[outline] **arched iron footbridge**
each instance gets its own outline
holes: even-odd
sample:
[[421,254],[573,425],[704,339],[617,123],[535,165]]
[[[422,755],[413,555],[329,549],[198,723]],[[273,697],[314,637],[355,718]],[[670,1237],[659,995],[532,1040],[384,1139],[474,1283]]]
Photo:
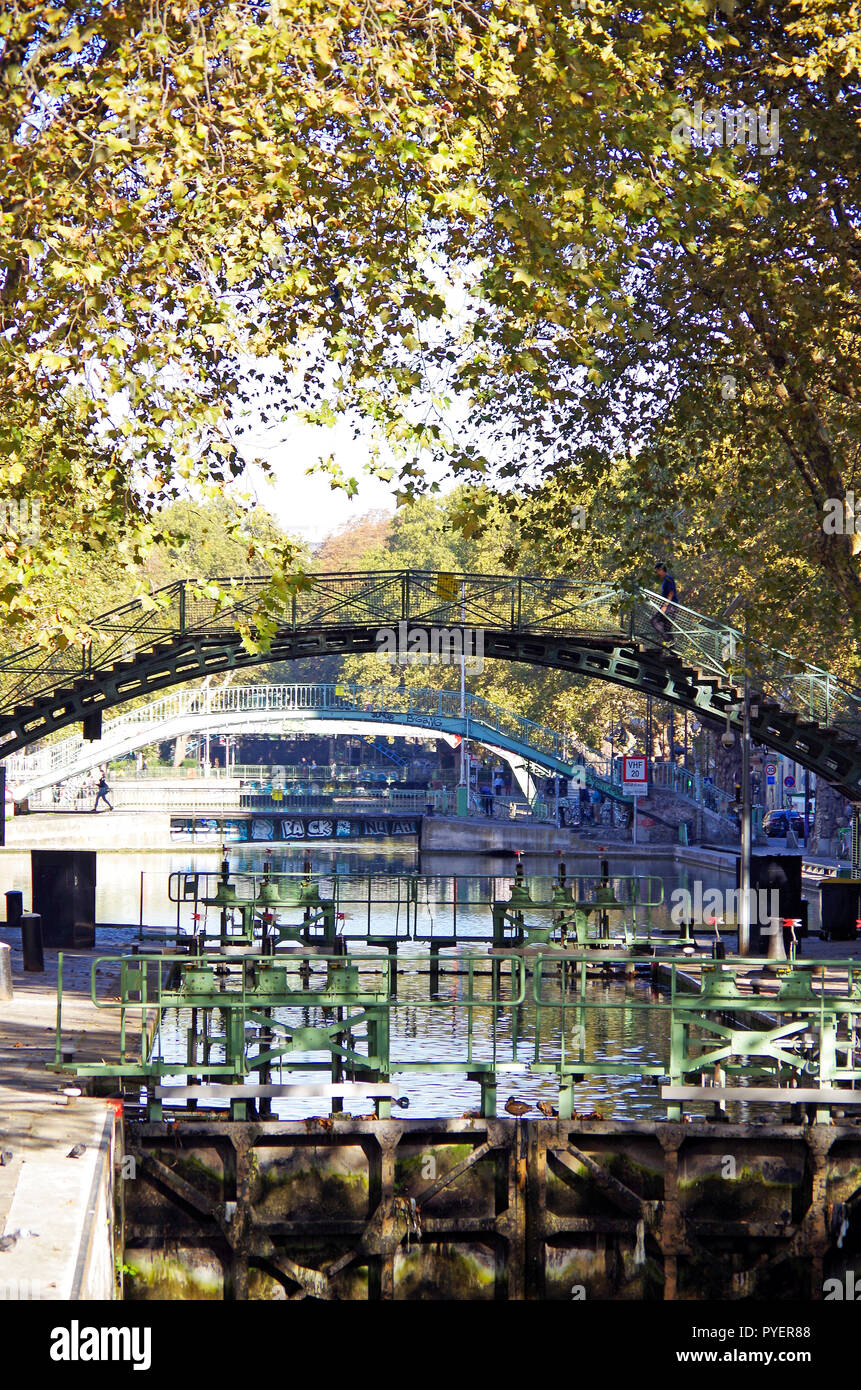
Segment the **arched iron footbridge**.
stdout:
[[[538,665],[618,684],[740,729],[744,655],[744,635],[731,625],[676,605],[664,633],[653,623],[663,600],[648,589],[628,591],[610,583],[583,584],[571,579],[440,573],[409,570],[311,575],[288,584],[279,608],[269,611],[274,633],[267,651],[250,650],[246,638],[268,579],[220,579],[218,593],[201,580],[181,580],[93,619],[90,645],[47,653],[36,645],[0,660],[0,756],[5,756],[80,720],[87,738],[100,738],[103,711],[207,674],[277,661],[378,651],[391,633],[402,646],[435,632],[479,634],[484,657]],[[751,730],[754,740],[801,763],[854,802],[861,802],[861,692],[818,666],[800,662],[781,650],[758,648],[746,656],[752,672]]]
[[266,735],[312,732],[429,738],[435,734],[468,738],[498,752],[509,761],[526,797],[534,797],[533,768],[571,778],[575,764],[583,767],[583,780],[617,798],[628,799],[593,765],[588,765],[565,735],[467,692],[462,707],[459,691],[408,687],[372,686],[343,682],[337,683],[210,686],[177,689],[104,721],[99,741],[86,741],[77,733],[45,744],[35,751],[15,753],[7,760],[7,780],[15,801],[156,742],[190,734],[231,732]]

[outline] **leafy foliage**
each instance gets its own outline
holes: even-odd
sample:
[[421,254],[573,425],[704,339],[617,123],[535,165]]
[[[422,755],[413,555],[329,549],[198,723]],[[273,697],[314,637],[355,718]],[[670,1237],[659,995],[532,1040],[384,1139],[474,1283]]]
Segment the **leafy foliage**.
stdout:
[[[614,517],[588,554],[636,567],[653,536],[693,561],[711,487],[715,513],[699,568],[717,588],[729,553],[772,607],[801,592],[803,642],[815,639],[824,571],[828,632],[836,632],[832,592],[858,628],[861,612],[856,536],[821,532],[822,503],[852,487],[858,447],[859,131],[858,3],[817,0],[660,0],[640,9],[591,0],[574,8],[551,0],[390,0],[381,8],[340,0],[283,0],[202,7],[174,1],[43,5],[13,0],[0,15],[0,142],[5,173],[0,218],[0,490],[44,501],[38,542],[7,528],[0,577],[4,616],[46,643],[85,639],[86,605],[74,580],[101,556],[125,584],[147,587],[145,554],[164,532],[163,510],[179,498],[218,495],[241,471],[248,424],[299,409],[311,422],[370,421],[401,500],[423,491],[431,459],[456,475],[514,487],[536,510],[510,543],[521,557],[583,564],[584,550],[571,548],[566,508],[575,498],[616,499]],[[779,114],[779,144],[676,138],[696,102]],[[277,599],[297,558],[294,545],[274,537],[263,544]],[[481,549],[474,499],[451,516],[474,560]],[[56,585],[69,591],[63,611],[43,599]],[[266,642],[270,602],[248,640]]]

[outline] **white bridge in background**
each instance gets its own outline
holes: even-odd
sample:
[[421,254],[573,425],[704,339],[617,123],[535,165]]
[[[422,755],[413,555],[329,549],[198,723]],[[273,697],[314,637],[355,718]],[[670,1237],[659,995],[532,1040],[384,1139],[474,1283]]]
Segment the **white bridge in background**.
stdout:
[[[6,759],[7,797],[20,802],[41,790],[82,776],[151,744],[199,734],[243,734],[280,737],[309,732],[418,738],[441,737],[455,747],[463,737],[492,749],[509,763],[519,788],[530,805],[538,794],[535,773],[562,776],[599,790],[612,800],[630,801],[621,783],[621,758],[616,758],[614,767],[574,739],[500,707],[474,694],[466,693],[463,711],[459,691],[358,685],[345,683],[224,685],[213,690],[211,683],[173,690],[155,700],[135,706],[103,725],[102,738],[87,742],[79,732],[31,747]],[[673,762],[651,762],[651,785],[682,797],[688,803],[727,816],[727,795]]]
[[[443,737],[454,747],[464,736],[495,750],[509,762],[523,792],[530,802],[536,793],[532,768],[572,778],[576,763],[583,767],[583,755],[567,738],[527,718],[510,713],[473,694],[466,694],[463,712],[458,691],[336,684],[268,684],[178,689],[103,723],[102,738],[89,742],[77,733],[10,756],[6,762],[8,794],[18,802],[45,788],[79,777],[155,742],[208,733],[284,736],[305,732],[428,738]],[[597,771],[583,771],[589,781],[600,780]]]

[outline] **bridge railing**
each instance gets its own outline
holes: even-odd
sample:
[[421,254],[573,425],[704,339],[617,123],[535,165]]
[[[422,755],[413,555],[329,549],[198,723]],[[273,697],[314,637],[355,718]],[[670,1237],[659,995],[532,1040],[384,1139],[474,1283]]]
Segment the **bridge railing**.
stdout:
[[[322,788],[331,791],[358,784],[370,789],[383,789],[388,785],[399,785],[406,775],[406,770],[378,764],[336,762],[334,774],[329,763],[312,767],[307,764],[257,764],[233,763],[233,774],[246,782],[265,787],[298,785],[316,790]],[[439,778],[439,772],[433,772],[434,779]],[[451,777],[452,785],[456,784],[457,778]]]
[[683,796],[706,809],[723,816],[731,816],[729,806],[732,798],[729,794],[705,780],[702,775],[668,762],[653,761],[650,771],[651,780],[654,786]]
[[[744,633],[728,624],[705,616],[679,604],[672,604],[667,613],[661,613],[664,601],[659,593],[641,590],[632,605],[631,628],[633,637],[649,645],[667,647],[684,662],[706,673],[712,673],[726,685],[741,689],[746,663],[754,690],[770,697],[788,709],[824,726],[861,723],[861,691],[839,680],[825,669],[799,660],[788,653],[753,642],[746,643]],[[666,620],[666,628],[662,627],[660,617]]]
[[[134,734],[147,732],[185,716],[270,712],[288,714],[299,711],[333,717],[348,717],[351,713],[364,720],[374,717],[408,724],[411,719],[424,728],[442,728],[461,719],[460,692],[337,683],[310,685],[238,685],[220,689],[177,690],[105,722],[97,751],[79,735],[52,742],[37,752],[11,756],[6,766],[10,785],[51,771],[61,772],[74,766],[79,757],[95,753],[102,763],[121,753],[121,744]],[[520,715],[505,710],[475,694],[466,695],[466,721],[475,723],[478,739],[488,730],[523,746],[526,751],[568,764],[573,753],[567,736]]]
[[[85,776],[85,769],[75,767],[79,759],[92,764],[110,762],[114,753],[122,751],[122,740],[133,734],[155,732],[172,721],[196,713],[211,715],[269,711],[284,713],[300,710],[321,715],[414,721],[423,727],[453,725],[460,717],[460,697],[457,691],[396,688],[341,683],[308,685],[242,685],[215,690],[197,689],[171,692],[146,706],[133,709],[106,724],[103,738],[97,747],[78,736],[49,744],[37,753],[12,756],[7,765],[10,787],[19,787],[41,774]],[[594,757],[584,760],[567,738],[524,717],[512,714],[475,695],[469,695],[465,704],[473,735],[482,739],[500,733],[538,757],[567,758],[572,772],[585,767],[589,784],[609,796],[622,797],[621,761]],[[720,814],[726,814],[728,797],[680,767],[653,763],[653,784],[678,792]],[[302,770],[302,780],[332,782],[329,768],[307,769]],[[286,792],[291,778],[270,768],[260,768],[257,775],[268,783],[284,779]],[[148,770],[146,777],[174,778],[183,775],[174,768]],[[73,789],[62,793],[62,804],[78,803]],[[158,805],[158,796],[140,793],[141,804]],[[42,796],[31,804],[53,806],[53,800]],[[332,783],[331,794],[343,794],[344,788]],[[219,779],[222,769],[212,768],[212,781]],[[363,774],[351,769],[353,781]]]
[[[457,806],[457,787],[425,790],[402,790],[392,787],[388,792],[370,791],[364,794],[354,794],[347,790],[332,792],[292,792],[286,787],[280,796],[269,791],[244,789],[240,795],[241,809],[260,811],[315,811],[333,813],[355,811],[386,811],[425,814],[455,815]],[[472,792],[470,796],[470,815],[504,820],[530,818],[548,822],[554,818],[553,803],[537,797],[530,806],[520,797]]]
[[[457,789],[399,790],[361,794],[302,791],[298,793],[243,789],[237,779],[178,780],[138,778],[112,778],[107,798],[115,810],[233,813],[241,810],[265,813],[307,812],[334,815],[354,812],[455,815],[457,807]],[[553,821],[555,813],[553,803],[538,797],[530,807],[521,797],[470,793],[469,814],[503,820],[522,819]],[[27,797],[29,811],[93,812],[98,779],[89,778],[78,783],[42,788]]]
[[91,620],[84,647],[76,645],[48,653],[36,644],[0,660],[0,683],[3,689],[2,708],[7,709],[79,678],[122,665],[132,667],[139,654],[184,638],[214,633],[233,635],[248,627],[264,605],[268,616],[285,628],[395,627],[401,621],[437,627],[469,626],[603,635],[620,633],[619,592],[614,584],[584,585],[569,579],[456,574],[402,570],[291,576],[280,599],[272,599],[271,577],[218,577],[208,580],[180,580]]
[[[108,796],[111,806],[118,811],[195,811],[230,814],[240,810],[241,793],[238,781],[185,781],[172,783],[164,779],[111,779]],[[29,811],[76,812],[93,812],[97,788],[97,778],[88,778],[74,783],[42,788],[26,797]],[[106,814],[103,806],[98,814]]]
[[822,668],[797,660],[783,651],[748,644],[738,629],[677,604],[667,613],[668,632],[657,631],[661,596],[646,589],[627,591],[612,583],[583,584],[570,578],[457,574],[403,570],[291,576],[273,593],[271,577],[179,581],[92,619],[83,644],[49,652],[35,644],[0,660],[0,714],[7,716],[41,696],[62,696],[78,680],[108,675],[120,682],[125,672],[132,682],[142,655],[175,653],[206,635],[234,645],[239,634],[253,635],[253,619],[263,609],[282,631],[360,629],[369,641],[380,628],[396,628],[399,622],[458,630],[462,626],[504,632],[550,634],[596,641],[634,641],[671,648],[679,658],[737,692],[745,660],[752,669],[756,688],[789,709],[822,725],[861,724],[861,692]]

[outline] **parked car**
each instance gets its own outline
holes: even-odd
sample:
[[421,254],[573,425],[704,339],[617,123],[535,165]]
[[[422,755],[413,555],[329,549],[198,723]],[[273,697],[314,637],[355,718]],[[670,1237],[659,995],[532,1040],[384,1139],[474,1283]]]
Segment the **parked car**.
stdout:
[[768,838],[785,837],[788,832],[790,815],[795,835],[804,838],[804,816],[794,810],[778,809],[767,812],[763,819],[763,830]]

